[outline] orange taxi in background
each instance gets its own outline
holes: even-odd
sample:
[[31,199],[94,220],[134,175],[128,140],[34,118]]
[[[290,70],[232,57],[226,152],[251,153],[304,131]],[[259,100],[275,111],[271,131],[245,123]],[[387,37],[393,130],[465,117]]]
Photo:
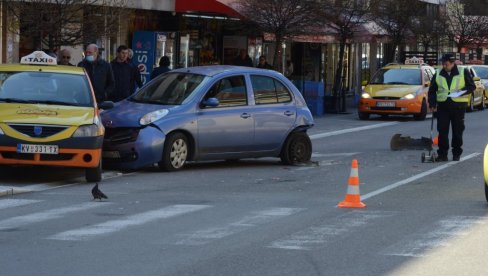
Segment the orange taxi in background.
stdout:
[[417,120],[425,120],[428,110],[428,91],[435,69],[428,65],[424,64],[421,59],[413,58],[402,64],[389,64],[377,71],[370,82],[363,82],[364,89],[359,102],[358,116],[361,120],[365,120],[369,119],[371,114],[384,116],[393,115],[412,115]]

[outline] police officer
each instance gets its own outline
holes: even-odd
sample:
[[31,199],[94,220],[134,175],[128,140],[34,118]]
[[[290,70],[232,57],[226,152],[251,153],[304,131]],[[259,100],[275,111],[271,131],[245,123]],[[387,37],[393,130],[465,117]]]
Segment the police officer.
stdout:
[[[438,161],[448,161],[449,141],[449,133],[450,125],[452,125],[452,147],[453,161],[459,161],[462,153],[463,137],[463,133],[465,128],[464,119],[469,100],[469,94],[473,95],[473,92],[476,88],[475,84],[472,77],[467,69],[460,70],[456,64],[456,60],[454,56],[450,54],[445,54],[442,58],[442,70],[438,69],[435,75],[433,76],[429,90],[429,106],[431,110],[437,118],[437,127],[439,135],[438,148]],[[467,95],[460,97],[452,98],[447,96],[453,92],[464,91],[468,91]]]

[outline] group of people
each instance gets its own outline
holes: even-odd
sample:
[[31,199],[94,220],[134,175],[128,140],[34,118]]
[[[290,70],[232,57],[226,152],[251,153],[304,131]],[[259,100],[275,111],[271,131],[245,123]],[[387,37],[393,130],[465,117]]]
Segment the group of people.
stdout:
[[[124,45],[118,46],[117,51],[116,58],[110,62],[103,60],[99,54],[99,47],[95,44],[91,44],[86,47],[84,59],[78,63],[78,67],[83,67],[86,71],[92,84],[97,102],[109,101],[118,102],[130,96],[139,88],[143,85],[140,72],[137,66],[132,63],[133,51]],[[71,52],[66,49],[60,50],[58,64],[63,65],[74,66],[71,62]]]
[[[241,49],[238,56],[234,59],[233,65],[240,66],[250,67],[254,67],[252,59],[250,57],[245,49]],[[256,67],[256,68],[272,70],[274,69],[273,66],[268,63],[267,60],[266,56],[262,55],[259,57],[259,61]],[[285,74],[286,77],[290,78],[293,74],[293,64],[289,59],[286,63]]]

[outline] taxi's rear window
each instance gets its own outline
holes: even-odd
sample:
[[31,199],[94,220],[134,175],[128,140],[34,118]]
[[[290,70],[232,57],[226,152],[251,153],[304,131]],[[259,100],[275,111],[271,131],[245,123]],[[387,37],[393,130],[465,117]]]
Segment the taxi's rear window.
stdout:
[[93,98],[86,77],[82,75],[46,72],[0,72],[0,101],[4,102],[25,103],[34,103],[91,107],[93,106]]

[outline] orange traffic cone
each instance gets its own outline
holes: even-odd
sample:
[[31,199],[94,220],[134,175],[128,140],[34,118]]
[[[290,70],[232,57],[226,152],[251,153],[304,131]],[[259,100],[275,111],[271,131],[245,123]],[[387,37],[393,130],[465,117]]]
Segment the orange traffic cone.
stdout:
[[433,144],[437,146],[438,144],[439,139],[439,135],[437,135],[433,140]]
[[340,202],[336,207],[343,208],[363,208],[367,206],[361,202],[359,184],[360,184],[358,172],[358,161],[353,159],[352,164],[351,172],[348,183],[348,189],[344,201]]

